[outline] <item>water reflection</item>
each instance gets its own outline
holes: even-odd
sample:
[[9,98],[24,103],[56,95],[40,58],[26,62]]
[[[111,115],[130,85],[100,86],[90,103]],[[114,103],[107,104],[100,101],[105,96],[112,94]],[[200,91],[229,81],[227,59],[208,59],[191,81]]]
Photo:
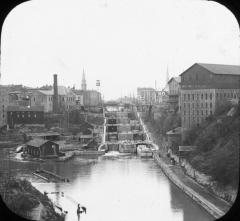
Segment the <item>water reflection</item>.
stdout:
[[[198,221],[203,221],[207,220],[212,221],[216,219],[209,214],[207,214],[205,210],[201,207],[200,207],[194,202],[186,195],[181,191],[174,185],[170,185],[171,196],[171,207],[174,213],[182,213],[184,221],[193,221],[191,220]],[[206,218],[205,216],[201,216],[201,212],[204,213],[206,213]],[[184,206],[187,205],[189,206]]]
[[[98,158],[89,158],[85,159],[78,157],[64,163],[41,163],[42,168],[56,173],[62,176],[70,179],[70,183],[33,183],[40,191],[55,192],[59,191],[64,193],[64,197],[60,194],[49,194],[49,197],[56,203],[62,206],[68,213],[66,220],[71,221],[77,220],[76,211],[78,202],[87,207],[87,214],[81,214],[81,220],[90,221],[143,221],[147,220],[156,221],[162,220],[167,221],[209,221],[214,219],[208,213],[181,192],[178,188],[171,184],[154,161],[151,159],[141,159],[135,156],[123,156],[109,157],[103,156]],[[25,170],[21,173],[31,172],[39,167],[39,163],[30,162],[26,164],[21,164],[12,161],[11,166],[13,171],[19,167]],[[29,168],[28,172],[25,168]]]

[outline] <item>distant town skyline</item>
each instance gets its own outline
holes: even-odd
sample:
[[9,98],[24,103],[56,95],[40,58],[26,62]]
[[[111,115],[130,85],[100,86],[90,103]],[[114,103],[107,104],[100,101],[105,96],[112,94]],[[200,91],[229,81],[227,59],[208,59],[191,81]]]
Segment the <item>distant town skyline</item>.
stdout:
[[97,89],[95,81],[100,80],[101,90],[106,101],[137,93],[137,87],[163,88],[166,83],[167,69],[169,74],[169,79],[178,75],[195,63],[206,63],[240,65],[240,40],[238,24],[233,14],[226,8],[218,3],[196,0],[173,0],[169,1],[145,0],[120,1],[114,0],[85,0],[81,1],[73,0],[32,0],[16,7],[7,17],[3,26],[1,41],[1,75],[0,84],[21,84],[31,87],[36,87],[53,84],[53,74],[57,74],[59,85],[81,88],[82,72],[84,68],[88,89]]

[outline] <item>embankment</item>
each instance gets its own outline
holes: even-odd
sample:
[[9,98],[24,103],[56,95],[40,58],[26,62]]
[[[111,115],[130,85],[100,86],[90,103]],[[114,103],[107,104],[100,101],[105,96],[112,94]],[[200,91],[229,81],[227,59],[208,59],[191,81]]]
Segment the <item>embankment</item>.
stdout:
[[216,218],[218,218],[222,217],[225,213],[218,208],[192,189],[184,184],[178,177],[163,160],[159,157],[159,153],[155,152],[154,151],[153,156],[154,159],[161,168],[166,176],[178,187],[196,202],[202,206],[204,208],[212,215]]
[[31,184],[31,183],[26,180],[17,179],[11,178],[11,179],[2,183],[1,189],[4,194],[2,198],[6,205],[10,210],[18,215],[23,217],[27,219],[47,221],[47,220],[56,221],[64,221],[64,215],[60,214],[55,211],[54,206],[50,199],[35,188]]

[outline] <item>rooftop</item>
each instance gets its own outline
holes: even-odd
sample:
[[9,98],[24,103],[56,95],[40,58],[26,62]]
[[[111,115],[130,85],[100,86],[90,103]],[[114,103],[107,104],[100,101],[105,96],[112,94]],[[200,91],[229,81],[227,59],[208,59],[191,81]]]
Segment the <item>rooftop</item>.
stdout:
[[[68,88],[64,86],[58,86],[58,95],[66,95],[70,94],[74,95],[74,94],[71,88]],[[52,95],[54,94],[54,90],[52,89],[50,90],[37,90],[43,94],[48,95]]]
[[31,140],[25,144],[27,145],[37,147],[39,147],[48,142],[52,142],[52,141],[41,139],[32,139],[34,140]]
[[44,111],[44,107],[42,106],[8,106],[7,109],[7,111]]
[[181,82],[181,77],[179,76],[175,77],[172,77],[168,82],[168,84],[172,81],[174,80],[179,83]]
[[39,133],[27,133],[28,136],[36,136],[40,137],[45,136],[60,136],[60,134],[56,132],[41,132]]
[[174,129],[167,132],[166,134],[169,135],[177,135],[181,134],[181,127],[178,127]]
[[240,66],[238,65],[231,65],[215,64],[198,63],[196,63],[206,69],[215,74],[224,74],[235,75],[239,75],[240,73]]
[[181,72],[180,76],[184,74],[186,72],[191,68],[197,65],[198,65],[205,69],[214,74],[229,75],[240,75],[240,66],[238,65],[234,65],[216,64],[198,63],[196,63],[194,64],[182,73]]

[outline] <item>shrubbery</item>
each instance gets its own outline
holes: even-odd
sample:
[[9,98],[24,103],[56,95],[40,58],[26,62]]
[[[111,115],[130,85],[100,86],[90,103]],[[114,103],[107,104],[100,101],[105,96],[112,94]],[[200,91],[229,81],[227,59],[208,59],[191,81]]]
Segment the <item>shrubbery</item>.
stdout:
[[217,114],[213,115],[213,119],[207,121],[202,124],[199,128],[195,127],[188,131],[185,138],[184,143],[186,145],[193,145],[197,146],[197,150],[190,155],[189,160],[192,165],[198,170],[203,172],[211,176],[215,180],[224,185],[231,185],[237,187],[238,183],[239,167],[239,122],[240,118],[239,113],[239,106],[235,107],[235,114],[232,116],[227,116],[227,113],[231,107],[226,105],[223,107],[219,107]]
[[43,204],[46,209],[47,207],[47,212],[50,216],[45,220],[59,221],[63,221],[64,219],[61,215],[55,212],[53,205],[49,198],[41,193],[31,185],[31,183],[26,180],[14,179],[12,178],[6,182],[3,188],[7,191],[3,199],[10,210],[19,215],[28,218],[27,215],[31,210],[32,209],[41,203]]

